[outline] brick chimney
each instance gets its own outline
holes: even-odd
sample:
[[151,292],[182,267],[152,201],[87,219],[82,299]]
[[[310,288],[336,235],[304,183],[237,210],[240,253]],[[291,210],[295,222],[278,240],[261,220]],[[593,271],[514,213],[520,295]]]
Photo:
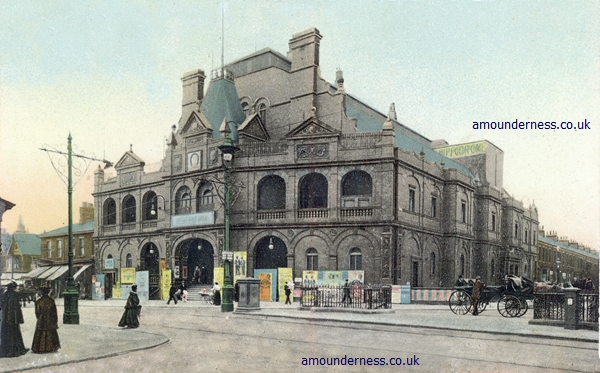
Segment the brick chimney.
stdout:
[[94,221],[94,207],[92,203],[84,202],[83,202],[81,207],[80,208],[79,224],[82,224],[86,223],[90,221]]
[[182,78],[183,91],[182,102],[182,106],[197,103],[203,98],[204,92],[204,81],[206,77],[203,70],[198,69],[189,72],[185,74]]
[[291,72],[308,67],[319,67],[319,49],[322,36],[319,32],[319,30],[314,27],[293,35],[289,42],[289,47],[288,58],[292,61]]

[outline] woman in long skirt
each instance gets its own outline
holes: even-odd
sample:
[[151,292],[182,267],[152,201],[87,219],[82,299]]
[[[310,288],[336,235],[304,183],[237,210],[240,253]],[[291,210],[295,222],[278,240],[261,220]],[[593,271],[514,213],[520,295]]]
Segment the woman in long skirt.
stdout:
[[215,286],[214,284],[212,291],[213,291],[213,304],[216,305],[221,305],[221,300],[220,287],[218,283],[219,282],[215,282]]
[[137,286],[133,285],[125,306],[125,310],[120,321],[118,325],[120,327],[137,328],[139,325],[139,320],[138,318],[140,314],[141,308],[139,304],[139,299],[137,293]]
[[58,318],[56,305],[54,301],[49,295],[50,289],[47,287],[41,287],[42,296],[35,303],[35,312],[37,319],[36,327],[33,340],[32,349],[33,353],[48,353],[58,351],[61,347],[59,337],[57,332],[58,326]]

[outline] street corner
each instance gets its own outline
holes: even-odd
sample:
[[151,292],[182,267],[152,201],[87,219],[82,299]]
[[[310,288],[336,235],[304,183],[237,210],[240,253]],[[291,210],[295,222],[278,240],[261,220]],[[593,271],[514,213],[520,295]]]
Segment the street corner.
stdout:
[[[0,359],[0,373],[42,368],[53,366],[120,355],[130,352],[157,347],[170,341],[168,337],[158,334],[144,331],[144,326],[134,329],[89,325],[85,324],[73,325],[61,324],[59,331],[61,349],[55,353],[37,354],[30,351],[26,354],[19,357]],[[26,333],[23,333],[26,340]]]

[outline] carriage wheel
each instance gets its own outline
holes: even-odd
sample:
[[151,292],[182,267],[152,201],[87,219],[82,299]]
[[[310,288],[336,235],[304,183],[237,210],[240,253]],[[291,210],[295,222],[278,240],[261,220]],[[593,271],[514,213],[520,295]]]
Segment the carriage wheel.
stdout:
[[488,306],[488,302],[485,302],[480,299],[479,303],[478,304],[478,313],[482,313],[486,308]]
[[453,313],[459,315],[463,315],[468,314],[472,307],[472,299],[470,295],[466,292],[462,290],[453,291],[449,299],[449,307]]
[[520,302],[520,311],[517,316],[518,317],[525,315],[528,310],[528,304],[526,299],[521,299]]
[[521,303],[517,297],[510,295],[502,297],[497,305],[498,311],[503,317],[517,317],[521,310]]

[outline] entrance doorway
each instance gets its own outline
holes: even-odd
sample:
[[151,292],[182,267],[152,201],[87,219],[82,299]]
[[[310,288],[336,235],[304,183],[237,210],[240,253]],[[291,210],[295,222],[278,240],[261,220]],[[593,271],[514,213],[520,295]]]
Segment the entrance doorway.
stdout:
[[415,261],[413,261],[412,266],[412,279],[411,286],[414,287],[418,287],[419,285],[419,262]]
[[142,249],[142,269],[149,271],[149,299],[154,300],[160,300],[159,285],[159,272],[159,254],[157,246],[153,243],[149,241]]
[[213,283],[214,263],[214,255],[213,246],[207,241],[203,239],[197,238],[185,241],[179,245],[175,253],[175,262],[174,275],[175,281],[186,281],[187,284],[195,283],[195,270],[197,266],[199,270],[198,283],[201,284],[211,285]]
[[287,248],[284,242],[276,236],[266,236],[257,242],[255,249],[256,254],[255,259],[255,269],[274,269],[287,267]]

